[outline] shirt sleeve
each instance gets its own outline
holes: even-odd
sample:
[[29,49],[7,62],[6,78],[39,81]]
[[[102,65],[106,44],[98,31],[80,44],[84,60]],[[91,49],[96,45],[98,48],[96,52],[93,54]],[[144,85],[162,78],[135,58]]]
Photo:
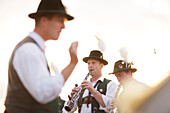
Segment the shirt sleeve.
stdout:
[[110,81],[107,86],[107,88],[106,95],[103,95],[102,93],[102,98],[104,102],[106,107],[104,109],[100,104],[100,108],[98,109],[107,110],[105,109],[109,108],[111,102],[114,97],[118,86],[116,85],[117,84],[112,81]]
[[28,91],[32,96],[34,99],[43,104],[47,103],[53,100],[59,95],[61,91],[65,81],[63,76],[62,73],[58,74],[55,75],[57,76],[51,76],[48,70],[47,66],[47,62],[44,54],[39,48],[36,44],[32,43],[26,43],[21,46],[21,47],[17,49],[14,55],[13,62],[14,69],[15,69],[23,85]]

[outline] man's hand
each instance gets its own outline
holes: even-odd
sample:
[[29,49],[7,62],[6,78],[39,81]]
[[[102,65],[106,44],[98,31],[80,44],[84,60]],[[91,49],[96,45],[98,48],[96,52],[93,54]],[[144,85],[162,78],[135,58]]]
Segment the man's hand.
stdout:
[[115,107],[113,108],[118,107],[118,99],[113,99],[110,105],[112,109],[113,107]]
[[109,109],[108,107],[106,111],[105,109],[105,113],[109,113],[111,109],[111,113],[115,113],[113,111],[117,106],[118,108],[118,100],[117,99],[113,99],[109,107]]
[[84,80],[81,85],[82,86],[84,86],[84,88],[89,90],[90,93],[93,93],[95,90],[95,88],[93,87],[91,82],[86,80]]
[[[72,99],[74,94],[77,93],[80,88],[80,87],[78,87],[78,84],[75,84],[75,87],[72,89],[72,91],[70,95],[68,95],[69,101],[67,102],[67,104],[70,102],[70,100]],[[71,95],[71,96],[70,96]]]
[[79,85],[75,84],[75,86],[72,90],[71,95],[70,93],[71,97],[77,92],[79,92],[77,91],[81,88],[77,86]]
[[62,71],[63,77],[64,75],[65,82],[66,82],[68,78],[69,78],[71,74],[78,62],[77,52],[78,42],[76,41],[77,42],[73,42],[70,47],[69,50],[69,52],[71,60],[68,66],[65,67]]
[[77,52],[78,42],[76,41],[72,43],[69,49],[70,56],[71,58],[71,62],[73,63],[77,63],[78,61]]

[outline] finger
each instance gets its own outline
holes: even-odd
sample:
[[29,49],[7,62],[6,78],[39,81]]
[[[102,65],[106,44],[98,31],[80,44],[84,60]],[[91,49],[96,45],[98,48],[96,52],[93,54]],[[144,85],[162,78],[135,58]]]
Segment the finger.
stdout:
[[86,80],[85,80],[80,84],[89,84],[90,82]]
[[72,43],[73,47],[76,48],[78,47],[78,41],[76,41]]
[[87,85],[85,84],[81,84],[82,87],[85,87]]
[[76,41],[72,43],[70,47],[70,49],[74,52],[78,51],[77,50],[78,44],[78,42]]
[[79,87],[75,89],[76,92],[79,91],[80,88]]
[[75,86],[72,90],[73,93],[76,89]]
[[76,88],[72,90],[72,92],[76,92],[80,89],[78,88]]

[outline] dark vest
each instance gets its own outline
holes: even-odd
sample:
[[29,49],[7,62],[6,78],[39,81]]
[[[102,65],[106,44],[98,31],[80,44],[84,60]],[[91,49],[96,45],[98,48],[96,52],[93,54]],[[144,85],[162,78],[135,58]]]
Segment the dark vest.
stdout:
[[[30,42],[36,44],[40,49],[39,45],[31,38],[27,37],[26,38],[22,40],[22,41],[18,43],[13,52],[9,61],[8,78],[8,86],[6,99],[5,103],[6,109],[7,112],[12,113],[60,113],[64,104],[65,100],[64,102],[60,97],[58,97],[54,100],[46,104],[41,104],[36,101],[30,94],[23,85],[19,78],[17,73],[13,66],[13,58],[16,50],[25,43],[26,43]],[[47,66],[48,68],[48,65]]]
[[[107,88],[107,84],[112,80],[109,80],[105,78],[104,77],[104,81],[99,83],[99,85],[97,87],[97,91],[98,91],[102,94],[106,95]],[[100,106],[96,99],[94,98],[93,97],[91,109],[91,113],[105,113],[104,110],[100,110],[99,108]],[[78,112],[80,113],[82,104],[82,97],[85,90],[86,89],[82,90],[79,97],[78,106]],[[99,90],[103,89],[102,90],[102,91]]]

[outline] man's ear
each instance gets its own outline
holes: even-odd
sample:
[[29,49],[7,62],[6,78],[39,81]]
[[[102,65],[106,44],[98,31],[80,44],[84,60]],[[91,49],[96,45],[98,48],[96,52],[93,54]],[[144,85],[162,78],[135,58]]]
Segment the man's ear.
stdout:
[[131,75],[132,75],[132,71],[130,70],[127,72]]
[[46,24],[48,20],[48,18],[44,16],[42,16],[39,21],[41,25],[44,25],[42,26],[46,25]]
[[103,68],[104,64],[102,62],[101,64],[101,68]]

